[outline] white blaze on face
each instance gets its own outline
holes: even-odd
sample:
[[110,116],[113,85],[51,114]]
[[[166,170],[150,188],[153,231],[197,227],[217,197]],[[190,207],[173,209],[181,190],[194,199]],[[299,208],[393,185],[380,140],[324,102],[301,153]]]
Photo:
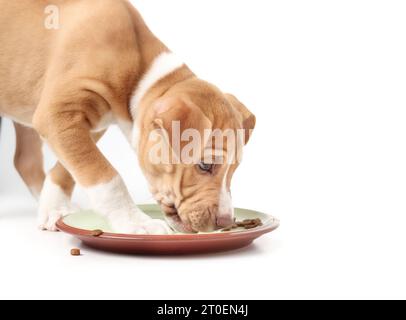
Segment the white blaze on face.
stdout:
[[226,172],[223,180],[222,187],[220,192],[219,205],[218,219],[219,221],[224,220],[232,220],[234,216],[234,209],[232,205],[232,201],[231,194],[228,189],[227,186],[227,180],[229,171],[231,166],[229,165]]

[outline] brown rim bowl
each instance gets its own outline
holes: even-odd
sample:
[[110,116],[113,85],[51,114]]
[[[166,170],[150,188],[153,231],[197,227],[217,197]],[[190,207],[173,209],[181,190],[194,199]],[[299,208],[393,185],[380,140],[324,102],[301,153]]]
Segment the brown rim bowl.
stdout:
[[[162,235],[138,235],[118,234],[109,232],[105,232],[99,236],[94,236],[93,231],[97,229],[106,230],[106,228],[100,227],[96,223],[93,225],[88,225],[81,227],[80,223],[72,224],[66,223],[73,215],[62,218],[57,222],[58,229],[79,239],[86,245],[95,249],[112,252],[132,254],[171,255],[197,254],[219,252],[234,250],[249,246],[256,239],[264,235],[273,231],[279,227],[279,220],[271,216],[256,211],[244,209],[235,209],[237,219],[246,219],[261,218],[263,225],[254,229],[246,230],[238,230],[227,232],[218,232],[206,234],[184,234]],[[143,205],[139,207],[145,212],[155,218],[162,218],[163,216],[158,205]],[[74,215],[79,219],[80,213]]]

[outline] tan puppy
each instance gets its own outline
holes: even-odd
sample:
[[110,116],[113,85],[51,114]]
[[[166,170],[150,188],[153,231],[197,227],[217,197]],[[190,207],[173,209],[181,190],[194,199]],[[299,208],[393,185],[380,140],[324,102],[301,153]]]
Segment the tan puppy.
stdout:
[[[193,128],[203,135],[205,131],[246,129],[243,139],[246,144],[255,125],[255,117],[233,96],[224,94],[217,88],[197,78],[183,62],[178,60],[150,31],[137,11],[125,0],[22,0],[16,1],[0,0],[0,116],[7,117],[15,122],[17,138],[16,167],[34,195],[39,197],[39,224],[42,229],[55,230],[55,222],[63,215],[73,211],[69,201],[76,181],[86,189],[94,209],[107,217],[115,231],[125,233],[166,233],[171,231],[164,222],[150,219],[135,206],[120,176],[97,148],[96,143],[110,124],[118,124],[138,154],[142,169],[150,184],[152,193],[167,214],[169,223],[178,229],[191,232],[206,231],[229,225],[233,220],[230,191],[231,179],[239,163],[234,155],[239,153],[241,146],[237,144],[232,153],[226,145],[220,150],[210,147],[213,137],[209,136],[200,141],[201,154],[191,163],[178,162],[160,163],[152,161],[149,153],[156,143],[151,140],[151,133],[161,133],[160,141],[167,144],[172,151],[176,149],[171,138],[174,121],[179,121],[181,133]],[[41,143],[38,134],[52,149],[60,161],[45,178],[42,167]],[[214,164],[202,156],[208,152],[218,162]],[[56,14],[53,26],[46,20],[50,13]]]

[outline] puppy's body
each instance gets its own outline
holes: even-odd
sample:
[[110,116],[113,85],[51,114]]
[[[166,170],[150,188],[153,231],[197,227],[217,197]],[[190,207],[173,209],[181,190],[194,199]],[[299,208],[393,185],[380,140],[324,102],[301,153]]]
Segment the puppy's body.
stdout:
[[[12,119],[16,124],[17,136],[39,141],[37,133],[48,143],[60,161],[48,175],[44,186],[44,176],[40,168],[36,168],[36,179],[29,179],[30,173],[19,171],[35,195],[40,193],[40,227],[54,231],[56,220],[64,213],[71,210],[69,201],[74,185],[74,180],[87,189],[94,208],[107,216],[115,229],[120,232],[155,233],[168,231],[167,227],[158,221],[151,221],[134,205],[119,175],[97,148],[95,144],[109,125],[115,123],[120,126],[130,142],[139,152],[140,161],[158,200],[169,207],[180,206],[184,197],[175,197],[173,176],[167,181],[164,190],[156,191],[156,176],[165,177],[159,167],[150,165],[146,159],[147,137],[158,115],[154,106],[158,102],[169,105],[165,110],[175,110],[186,100],[185,109],[180,109],[177,115],[183,115],[181,120],[198,126],[203,118],[208,119],[212,128],[222,128],[253,127],[251,116],[241,104],[232,97],[227,98],[216,88],[198,79],[183,63],[179,63],[164,45],[150,31],[139,14],[126,0],[57,0],[53,1],[37,0],[24,0],[16,1],[0,0],[0,112],[0,116]],[[39,142],[22,147],[16,158],[16,163],[22,162],[32,153],[32,166],[42,165]],[[60,25],[57,29],[45,28],[46,7],[54,4],[58,10]],[[229,190],[228,172],[230,168],[224,168],[224,174],[218,177],[219,187]],[[196,217],[187,223],[198,225],[203,223]],[[189,111],[192,104],[196,106],[193,113]],[[181,184],[177,189],[179,194],[183,189]],[[206,229],[210,217],[205,219]]]
[[[1,114],[27,126],[32,126],[35,112],[41,104],[53,99],[64,99],[55,96],[83,95],[88,96],[91,91],[107,100],[92,107],[97,110],[91,118],[91,127],[96,129],[100,121],[111,110],[116,117],[124,121],[132,121],[127,106],[131,95],[140,77],[156,55],[167,49],[150,33],[135,10],[131,10],[125,1],[108,0],[82,1],[34,1],[29,0],[13,1],[1,0],[2,11],[0,15],[0,80],[2,84],[0,94],[0,110]],[[60,17],[60,26],[57,30],[45,28],[45,8],[52,3],[58,6]],[[137,45],[141,42],[151,48],[143,52]],[[58,105],[54,108],[61,108],[64,106]],[[80,108],[86,108],[82,104]]]

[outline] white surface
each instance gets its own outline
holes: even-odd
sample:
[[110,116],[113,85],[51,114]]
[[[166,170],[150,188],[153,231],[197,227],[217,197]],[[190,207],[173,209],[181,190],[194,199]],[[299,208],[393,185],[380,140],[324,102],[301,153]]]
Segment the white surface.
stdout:
[[[0,141],[0,249],[0,298],[224,298],[406,298],[406,231],[406,147],[406,82],[406,4],[401,1],[276,1],[246,0],[164,1],[135,1],[154,31],[201,76],[234,93],[251,108],[258,118],[258,126],[246,151],[245,161],[235,176],[232,193],[236,205],[271,212],[282,220],[282,227],[275,233],[260,240],[255,247],[235,253],[185,258],[162,258],[119,256],[83,249],[84,257],[69,257],[69,250],[78,244],[67,235],[38,232],[35,227],[35,210],[11,165],[14,145],[11,127],[7,123]],[[125,139],[114,128],[102,142],[103,150],[124,176],[137,201],[144,202],[151,198]],[[218,285],[244,273],[261,277],[253,283]]]

